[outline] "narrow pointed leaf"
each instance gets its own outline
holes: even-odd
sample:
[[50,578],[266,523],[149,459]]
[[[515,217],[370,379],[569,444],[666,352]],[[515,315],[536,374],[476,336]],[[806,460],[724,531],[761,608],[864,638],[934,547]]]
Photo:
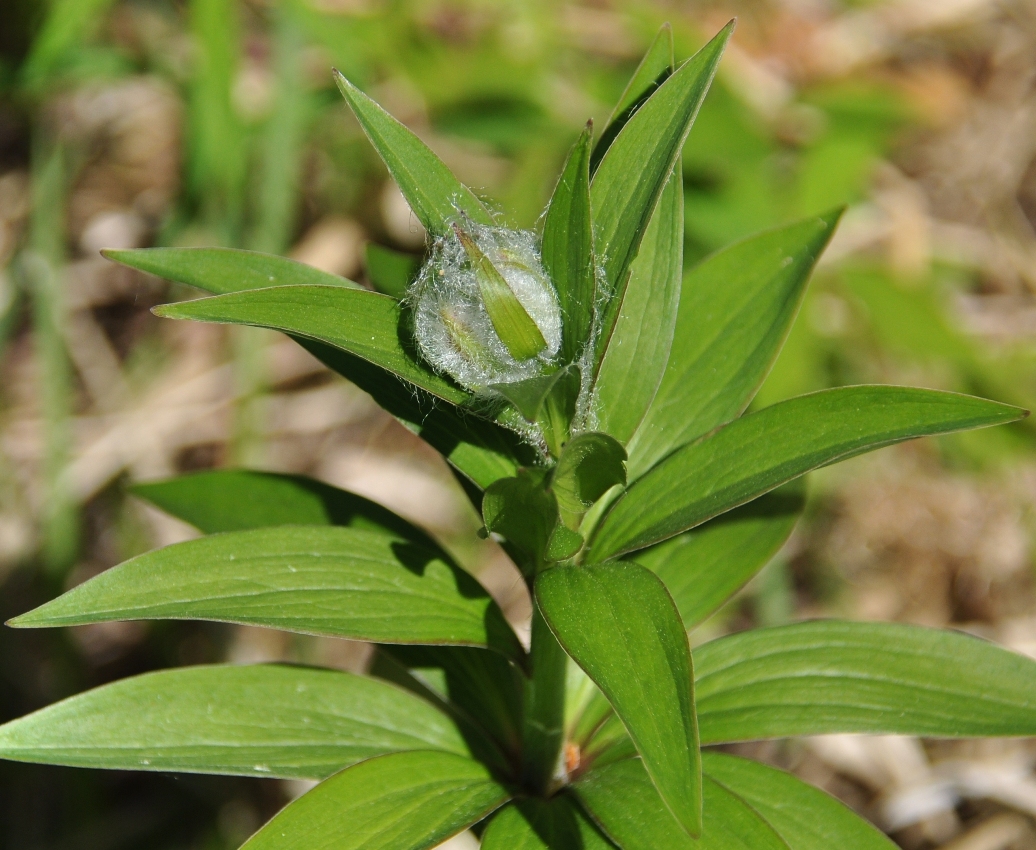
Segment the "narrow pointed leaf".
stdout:
[[599,428],[625,444],[633,435],[650,406],[666,370],[676,326],[683,273],[683,244],[684,238],[682,169],[678,160],[649,223],[638,255],[631,265],[630,275],[609,337],[601,339],[600,363],[593,390],[599,417]]
[[[375,401],[440,452],[476,487],[483,489],[498,478],[514,474],[518,463],[533,463],[533,456],[517,436],[487,420],[442,403],[441,398],[426,392],[381,366],[329,344],[297,336],[296,340],[320,361],[370,394]],[[221,249],[147,250],[126,252],[108,252],[110,258],[216,294],[270,286],[269,275],[274,274],[274,284],[289,285],[297,274],[325,274],[282,258]],[[314,277],[306,280],[315,282],[323,279]]]
[[804,488],[796,480],[741,507],[726,513],[690,531],[630,556],[635,561],[656,573],[662,580],[674,598],[686,628],[691,631],[713,613],[770,561],[790,535],[804,507]]
[[636,111],[673,71],[674,59],[672,28],[667,22],[659,30],[620,97],[593,151],[591,162],[591,174],[596,171],[598,165],[617,135]]
[[1036,661],[962,633],[897,624],[817,621],[740,633],[713,641],[696,650],[698,711],[703,743],[712,743],[828,733],[882,733],[935,737],[1036,736]]
[[369,394],[375,402],[443,455],[460,474],[478,490],[483,490],[498,479],[514,475],[520,465],[535,463],[536,453],[516,433],[455,405],[447,403],[390,372],[360,357],[327,344],[296,337],[298,342],[324,364]]
[[881,447],[917,437],[1003,424],[1024,417],[1027,411],[991,401],[953,393],[891,386],[859,386],[833,389],[794,398],[740,418],[703,439],[678,449],[632,484],[614,504],[599,526],[587,559],[602,560],[664,540],[753,499],[809,471]]
[[361,289],[359,285],[348,279],[322,271],[308,265],[275,255],[229,248],[149,248],[129,250],[106,250],[102,252],[107,259],[160,277],[194,286],[216,294],[221,294],[286,285],[317,285]]
[[461,184],[442,161],[414,134],[358,89],[339,72],[334,71],[335,82],[371,142],[384,162],[416,216],[433,236],[444,236],[461,214],[481,224],[490,225],[494,223],[483,205],[468,188]]
[[881,832],[833,797],[783,771],[745,759],[713,752],[703,753],[703,769],[707,777],[726,789],[752,808],[778,834],[791,850],[829,850],[833,848],[852,848],[856,850],[894,850],[897,846]]
[[481,850],[608,850],[615,847],[587,817],[568,794],[559,794],[547,800],[531,798],[510,804],[494,816],[482,837]]
[[701,830],[701,777],[691,658],[687,637],[673,601],[656,575],[635,564],[623,562],[590,566],[555,567],[539,574],[535,586],[537,605],[562,646],[602,690],[626,726],[644,760],[645,767],[669,809],[686,832],[696,836]]
[[561,358],[564,363],[576,362],[590,337],[596,293],[596,274],[593,253],[590,201],[589,164],[592,135],[592,127],[588,125],[570,153],[545,214],[542,244],[543,264],[557,292],[563,323]]
[[732,22],[693,57],[688,60],[654,92],[625,125],[605,154],[591,183],[591,204],[595,235],[595,253],[603,267],[605,282],[610,287],[612,300],[606,308],[602,325],[606,337],[610,333],[631,263],[636,256],[659,197],[672,171],[694,119],[710,85],[724,48],[733,28]]
[[168,771],[322,779],[353,763],[389,752],[436,749],[467,756],[468,749],[455,724],[433,706],[397,687],[369,678],[342,672],[275,665],[236,666],[216,665],[154,672],[99,687],[0,726],[0,758],[81,767]]
[[261,625],[293,631],[391,643],[425,643],[487,646],[517,659],[523,655],[519,644],[496,604],[473,578],[432,551],[381,533],[349,528],[284,526],[279,528],[224,533],[169,546],[132,559],[88,581],[52,601],[11,621],[13,626],[48,627],[131,619],[202,619]]
[[148,500],[166,512],[192,525],[207,534],[284,525],[329,525],[386,531],[421,545],[436,547],[427,534],[386,508],[366,498],[305,476],[236,469],[196,472],[170,479],[135,484],[130,489],[133,494]]
[[171,318],[265,327],[325,343],[359,356],[436,396],[457,405],[465,404],[471,399],[471,394],[432,371],[405,343],[407,331],[400,303],[391,297],[367,291],[325,286],[282,286],[268,289],[234,293],[161,306],[154,309],[156,315]]
[[368,243],[365,250],[366,267],[367,275],[373,287],[378,291],[399,299],[404,298],[410,284],[416,276],[421,264],[420,256],[399,252],[375,243]]
[[485,309],[500,340],[515,359],[521,361],[531,359],[543,351],[547,344],[538,327],[499,270],[477,245],[474,239],[455,224],[454,231],[464,249],[475,276]]
[[667,809],[639,759],[632,758],[590,770],[575,783],[575,792],[592,817],[615,843],[626,850],[789,850],[788,846],[761,817],[758,813],[737,796],[706,776],[703,783],[704,803],[704,820],[700,838],[694,839],[686,834]]
[[473,760],[448,753],[432,752],[394,753],[367,760],[336,774],[284,808],[243,846],[242,850],[426,850],[434,847],[485,817],[509,799],[509,791],[492,779],[486,767]]
[[506,398],[527,421],[533,423],[539,421],[543,412],[544,405],[549,395],[554,391],[558,384],[571,374],[575,367],[568,369],[562,369],[549,374],[510,383],[490,384],[490,388]]
[[703,261],[685,276],[681,289],[674,339],[663,379],[645,418],[629,445],[631,481],[637,478],[673,450],[740,415],[748,405],[772,365],[797,314],[811,270],[834,231],[841,209],[749,238],[723,250]]

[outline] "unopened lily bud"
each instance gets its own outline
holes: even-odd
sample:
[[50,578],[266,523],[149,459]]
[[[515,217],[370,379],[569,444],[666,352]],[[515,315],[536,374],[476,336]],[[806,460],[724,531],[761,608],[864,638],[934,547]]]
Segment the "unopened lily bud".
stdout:
[[531,233],[476,225],[465,221],[436,243],[410,294],[415,316],[415,335],[424,358],[468,388],[478,390],[495,383],[509,383],[536,376],[557,355],[561,340],[561,317],[556,294],[541,264],[535,238]]

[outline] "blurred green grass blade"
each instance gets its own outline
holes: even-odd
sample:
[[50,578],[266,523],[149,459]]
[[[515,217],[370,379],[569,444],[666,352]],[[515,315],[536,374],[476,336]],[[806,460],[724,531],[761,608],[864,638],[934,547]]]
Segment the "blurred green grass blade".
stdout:
[[494,815],[482,837],[481,850],[577,850],[608,850],[615,847],[587,817],[568,794],[558,794],[548,800],[529,798],[510,804]]
[[429,850],[490,814],[508,800],[512,794],[494,780],[487,769],[476,761],[449,753],[429,752],[408,752],[376,757],[339,772],[284,808],[243,846],[241,850],[316,850],[320,848],[349,850]]
[[628,487],[601,522],[586,560],[603,560],[662,541],[755,498],[811,470],[904,440],[1006,423],[1025,417],[1026,411],[999,403],[954,393],[892,386],[858,386],[832,389],[794,398],[742,417],[705,438],[678,449]]
[[688,834],[697,836],[702,830],[702,797],[698,732],[695,712],[691,656],[686,634],[673,601],[658,578],[640,565],[621,562],[587,566],[560,566],[541,573],[535,582],[536,603],[563,648],[603,691],[631,734],[650,776],[669,810]]
[[66,475],[71,460],[73,376],[64,340],[64,328],[67,321],[64,284],[66,194],[68,178],[67,153],[63,144],[46,142],[38,135],[33,141],[32,160],[32,209],[30,221],[29,249],[20,256],[20,268],[24,286],[31,299],[34,354],[38,362],[38,384],[43,425],[43,461],[42,554],[45,568],[51,575],[61,576],[73,565],[79,548],[80,527],[78,507]]
[[193,63],[190,87],[187,139],[188,167],[187,172],[190,190],[200,205],[202,219],[223,244],[240,244],[249,161],[245,129],[232,104],[232,91],[236,80],[241,49],[239,10],[236,0],[190,0],[188,8],[193,50]]
[[713,613],[769,562],[789,537],[804,508],[804,488],[799,479],[685,533],[628,557],[655,572],[662,580],[674,598],[686,628],[691,631]]
[[574,783],[575,792],[592,817],[622,850],[729,850],[789,850],[788,846],[760,816],[744,800],[707,776],[703,781],[704,819],[700,838],[694,839],[687,835],[670,813],[653,785],[640,759],[632,758],[591,769]]
[[560,357],[562,363],[576,362],[590,338],[596,294],[596,274],[593,253],[593,237],[590,206],[589,161],[593,129],[589,124],[572,148],[545,213],[542,242],[542,256],[544,267],[557,292],[563,324],[562,345]]
[[418,256],[397,251],[371,242],[366,245],[365,252],[367,274],[372,286],[378,291],[401,300],[405,297],[408,287],[415,277],[422,263]]
[[830,733],[903,734],[930,737],[1027,736],[1036,735],[1036,661],[977,638],[957,632],[897,624],[815,621],[745,632],[710,642],[695,650],[697,695],[702,742],[711,743]]
[[595,172],[601,160],[615,138],[636,111],[673,71],[674,63],[673,39],[671,26],[666,22],[659,30],[620,97],[592,153],[590,164],[591,175]]
[[600,429],[624,444],[630,440],[651,404],[666,371],[677,322],[683,272],[683,178],[679,158],[649,223],[637,256],[633,262],[609,338],[601,341],[600,362],[593,389]]
[[480,224],[493,225],[492,218],[477,197],[457,180],[442,161],[414,134],[358,89],[336,70],[333,78],[370,141],[377,151],[418,219],[433,236],[444,236],[461,214]]
[[496,604],[475,579],[437,553],[383,533],[340,527],[284,526],[278,528],[231,532],[171,545],[126,561],[38,608],[9,622],[16,627],[49,627],[132,619],[199,619],[260,625],[292,631],[390,643],[423,643],[486,646],[518,660],[524,652]]
[[29,88],[34,89],[45,83],[60,67],[70,51],[83,43],[100,24],[114,0],[55,0],[50,5],[42,25],[33,42],[28,55],[20,70],[21,82]]
[[601,324],[601,341],[606,344],[617,316],[631,263],[635,258],[658,200],[678,158],[698,110],[707,92],[726,43],[733,29],[733,21],[694,56],[688,60],[654,92],[624,126],[604,156],[591,184],[591,204],[594,227],[594,250],[601,264],[610,299],[604,309]]
[[842,210],[836,211],[751,237],[709,257],[684,276],[672,348],[662,381],[644,419],[629,444],[631,481],[636,479],[673,450],[743,413],[774,362],[797,314],[811,270],[834,231]]
[[829,850],[833,848],[852,848],[856,850],[895,850],[896,844],[837,799],[785,772],[750,760],[714,752],[705,752],[703,756],[703,770],[708,778],[736,796],[758,814],[781,838],[791,850]]
[[130,486],[130,492],[149,501],[164,511],[194,526],[206,534],[254,529],[284,525],[319,525],[340,526],[387,532],[416,543],[434,548],[435,544],[427,534],[388,509],[364,497],[305,476],[238,469],[200,471],[165,480],[138,483]]
[[361,289],[359,285],[345,278],[321,271],[311,266],[271,254],[227,248],[149,248],[124,250],[106,250],[102,252],[106,259],[170,280],[190,285],[216,295],[288,285],[317,285]]
[[315,106],[306,88],[302,64],[306,44],[294,15],[289,13],[284,6],[271,9],[273,20],[273,67],[275,86],[273,110],[267,119],[260,140],[260,169],[257,192],[256,223],[248,243],[256,250],[277,253],[285,252],[291,242],[300,195],[300,180],[306,134]]
[[406,691],[378,680],[342,672],[275,665],[215,665],[160,671],[129,678],[85,692],[0,726],[0,759],[99,768],[322,779],[349,765],[385,753],[412,750],[441,750],[467,756],[469,752],[456,726],[446,715]]
[[391,297],[363,290],[341,287],[292,285],[240,292],[155,307],[153,312],[162,317],[264,327],[326,343],[359,356],[434,395],[457,406],[470,402],[471,394],[431,370],[403,343],[406,336],[405,320],[400,303]]

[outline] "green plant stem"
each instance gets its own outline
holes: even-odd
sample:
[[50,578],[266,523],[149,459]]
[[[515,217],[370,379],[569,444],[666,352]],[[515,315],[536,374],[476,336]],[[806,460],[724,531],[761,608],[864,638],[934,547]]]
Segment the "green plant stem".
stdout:
[[532,673],[527,683],[524,707],[523,738],[523,782],[531,792],[544,795],[549,793],[555,780],[563,736],[566,669],[567,656],[534,605],[529,663]]
[[37,138],[33,152],[33,205],[29,251],[23,254],[22,267],[27,291],[31,294],[34,341],[39,372],[40,403],[44,426],[44,445],[43,466],[45,486],[45,500],[42,513],[43,559],[47,573],[56,577],[63,575],[74,562],[78,545],[78,520],[76,504],[68,486],[67,475],[71,437],[71,370],[62,336],[64,309],[61,268],[64,256],[63,227],[66,174],[66,157],[62,144],[48,144]]

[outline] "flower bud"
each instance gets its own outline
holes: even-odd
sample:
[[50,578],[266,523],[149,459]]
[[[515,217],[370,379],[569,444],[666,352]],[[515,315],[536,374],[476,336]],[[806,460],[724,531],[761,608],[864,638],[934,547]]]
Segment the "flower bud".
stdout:
[[470,389],[478,390],[494,383],[510,383],[536,376],[557,355],[561,340],[561,316],[556,294],[542,266],[533,234],[464,222],[434,244],[431,256],[412,287],[410,298],[414,309],[415,335],[422,354],[430,363]]

